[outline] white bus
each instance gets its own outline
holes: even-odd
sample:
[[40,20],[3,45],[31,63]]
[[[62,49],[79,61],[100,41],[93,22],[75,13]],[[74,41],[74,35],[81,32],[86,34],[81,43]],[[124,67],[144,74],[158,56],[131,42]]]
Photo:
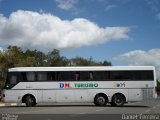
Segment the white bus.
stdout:
[[140,101],[148,99],[157,98],[156,89],[156,81],[155,68],[152,66],[108,66],[101,66],[97,67],[22,67],[12,68],[8,70],[8,75],[5,86],[3,92],[3,102],[9,102],[24,103],[28,106],[34,106],[38,103],[50,103],[52,104],[56,102],[59,103],[68,103],[75,102],[73,103],[88,102],[93,103],[99,106],[103,106],[109,103],[114,106],[122,106],[128,102]]

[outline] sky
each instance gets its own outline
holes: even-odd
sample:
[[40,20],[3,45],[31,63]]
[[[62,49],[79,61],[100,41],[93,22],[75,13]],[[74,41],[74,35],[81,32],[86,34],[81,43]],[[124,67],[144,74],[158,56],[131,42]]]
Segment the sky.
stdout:
[[35,49],[40,50],[46,53],[54,49],[58,49],[61,51],[61,55],[71,58],[78,56],[89,58],[91,57],[95,60],[100,61],[107,60],[118,66],[125,65],[152,65],[156,66],[157,72],[160,72],[160,0],[0,0],[0,49],[5,49],[9,45],[16,45],[22,48],[23,50],[30,49],[34,50]]

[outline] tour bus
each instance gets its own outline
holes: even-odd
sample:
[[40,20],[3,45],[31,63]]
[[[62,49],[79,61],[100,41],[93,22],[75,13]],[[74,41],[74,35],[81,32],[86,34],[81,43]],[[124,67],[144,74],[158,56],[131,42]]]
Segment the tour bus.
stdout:
[[114,106],[122,106],[126,103],[140,101],[149,99],[153,99],[157,97],[156,90],[156,81],[155,68],[152,66],[94,66],[90,67],[21,67],[11,68],[8,70],[8,74],[5,86],[3,92],[3,102],[25,103],[29,107],[37,105],[35,104],[47,103],[51,104],[58,103],[83,103],[81,102],[89,103],[93,103],[99,106],[103,106],[109,103]]

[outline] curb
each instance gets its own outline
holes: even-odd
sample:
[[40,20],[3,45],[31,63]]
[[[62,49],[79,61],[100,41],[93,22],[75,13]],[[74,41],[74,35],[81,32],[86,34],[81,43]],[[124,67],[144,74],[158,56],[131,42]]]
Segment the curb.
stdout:
[[7,106],[21,106],[23,104],[17,103],[0,103],[0,107]]

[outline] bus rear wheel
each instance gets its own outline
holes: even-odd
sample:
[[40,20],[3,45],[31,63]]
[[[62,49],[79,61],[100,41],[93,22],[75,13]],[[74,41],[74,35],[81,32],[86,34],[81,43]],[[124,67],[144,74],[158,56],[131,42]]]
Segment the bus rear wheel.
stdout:
[[26,98],[26,106],[28,107],[32,107],[36,105],[36,101],[34,97],[30,95],[29,94]]
[[111,105],[114,106],[123,106],[125,102],[125,97],[123,95],[119,94],[115,94],[112,98],[112,100]]
[[95,105],[100,106],[105,106],[107,103],[107,99],[105,95],[103,95],[99,94],[101,95],[96,95],[95,99],[94,100]]

